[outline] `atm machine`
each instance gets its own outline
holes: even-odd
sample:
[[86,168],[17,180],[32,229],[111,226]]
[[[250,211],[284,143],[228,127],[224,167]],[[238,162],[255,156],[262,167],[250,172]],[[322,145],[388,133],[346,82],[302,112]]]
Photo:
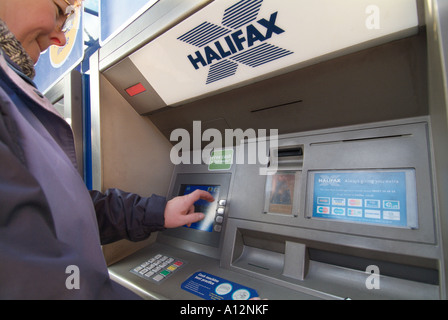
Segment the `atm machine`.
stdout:
[[377,1],[375,7],[368,1],[275,1],[271,0],[193,1],[161,0],[91,58],[92,112],[92,131],[94,188],[120,188],[145,195],[156,193],[172,198],[190,193],[197,189],[206,190],[214,196],[215,202],[198,201],[194,206],[206,215],[202,222],[153,234],[147,241],[136,245],[125,241],[103,247],[111,278],[147,299],[208,300],[244,300],[256,297],[273,299],[447,299],[447,293],[447,189],[447,86],[446,52],[448,7],[444,1]]

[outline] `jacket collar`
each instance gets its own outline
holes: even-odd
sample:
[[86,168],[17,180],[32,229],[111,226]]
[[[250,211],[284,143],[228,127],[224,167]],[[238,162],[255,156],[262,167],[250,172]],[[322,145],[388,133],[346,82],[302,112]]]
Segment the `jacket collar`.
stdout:
[[23,92],[45,110],[57,116],[62,119],[63,118],[56,110],[52,104],[37,88],[33,81],[19,70],[17,68],[14,64],[0,48],[0,66],[6,73],[9,77],[17,86],[21,88]]
[[17,65],[4,51],[0,46],[0,54],[4,59],[5,60],[7,65],[19,76],[25,81],[29,84],[36,88],[38,88],[37,87],[32,79],[22,72],[20,66]]

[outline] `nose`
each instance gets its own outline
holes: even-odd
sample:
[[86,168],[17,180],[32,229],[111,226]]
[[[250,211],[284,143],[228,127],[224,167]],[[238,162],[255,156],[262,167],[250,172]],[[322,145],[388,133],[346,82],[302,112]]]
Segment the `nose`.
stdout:
[[61,46],[61,47],[66,45],[67,41],[66,37],[64,32],[57,30],[56,30],[50,35],[51,43],[52,45]]

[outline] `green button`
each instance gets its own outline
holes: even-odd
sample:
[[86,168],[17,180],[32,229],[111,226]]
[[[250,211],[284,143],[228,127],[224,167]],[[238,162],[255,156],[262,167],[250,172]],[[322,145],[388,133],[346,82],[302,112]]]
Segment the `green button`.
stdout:
[[165,270],[160,273],[160,274],[165,277],[169,275],[171,272],[167,270]]

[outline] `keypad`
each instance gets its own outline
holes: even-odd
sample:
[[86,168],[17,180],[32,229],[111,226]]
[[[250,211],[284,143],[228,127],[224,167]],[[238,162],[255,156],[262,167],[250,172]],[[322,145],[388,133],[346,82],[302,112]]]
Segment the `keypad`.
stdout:
[[130,270],[130,272],[138,276],[154,283],[159,284],[171,276],[186,264],[186,262],[176,258],[160,254],[156,255]]

